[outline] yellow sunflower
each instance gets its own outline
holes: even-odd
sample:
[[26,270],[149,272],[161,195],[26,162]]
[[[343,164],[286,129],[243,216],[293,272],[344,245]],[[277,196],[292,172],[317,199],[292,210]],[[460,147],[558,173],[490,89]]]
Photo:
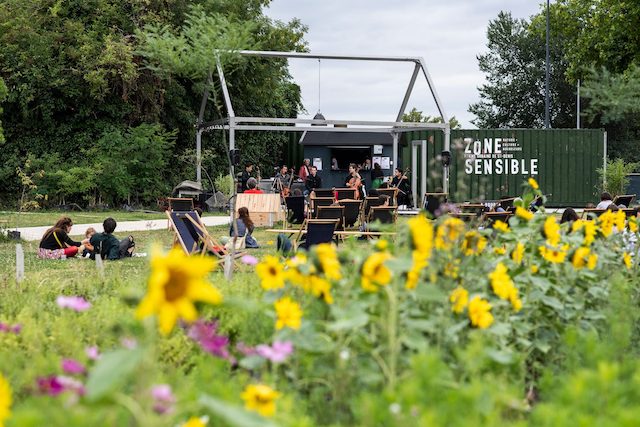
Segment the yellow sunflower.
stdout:
[[505,246],[500,246],[498,247],[494,247],[493,249],[493,253],[497,255],[505,255],[507,252],[507,250]]
[[337,256],[335,248],[332,244],[326,243],[315,245],[314,250],[319,262],[320,268],[326,277],[331,280],[340,280],[342,277],[340,267],[340,263]]
[[496,220],[493,224],[493,229],[496,230],[500,231],[504,233],[508,232],[510,231],[509,226],[507,223],[500,220]]
[[539,186],[536,180],[532,177],[531,176],[528,180],[528,182],[529,186],[535,190],[538,190],[539,188]]
[[449,300],[452,304],[452,311],[456,313],[462,313],[468,304],[468,298],[469,294],[467,290],[460,286],[459,286],[451,292]]
[[245,403],[245,409],[256,412],[265,417],[270,417],[274,415],[276,410],[275,401],[280,397],[280,393],[268,386],[263,384],[251,384],[246,387],[241,396]]
[[581,269],[587,265],[590,257],[590,248],[582,246],[578,248],[574,253],[572,259],[572,265],[577,269]]
[[488,328],[492,324],[494,320],[493,316],[490,312],[492,307],[488,301],[483,299],[478,296],[474,296],[470,301],[468,307],[468,314],[472,325],[477,328],[484,329]]
[[333,304],[334,300],[331,294],[331,286],[330,282],[324,279],[314,275],[309,275],[308,279],[310,291],[314,296],[321,298],[328,304]]
[[285,275],[283,265],[280,261],[279,258],[271,255],[266,255],[261,262],[256,265],[256,273],[261,280],[261,285],[264,290],[275,290],[283,288],[285,284]]
[[0,373],[0,427],[4,426],[4,422],[10,417],[11,413],[10,409],[12,404],[12,393],[11,388],[7,380]]
[[517,264],[521,264],[523,260],[525,251],[525,246],[522,242],[518,242],[515,247],[511,254],[511,257],[513,261]]
[[539,247],[539,252],[544,259],[549,262],[554,263],[562,263],[565,261],[566,253],[566,245],[561,248],[542,246]]
[[478,255],[483,251],[487,244],[486,238],[476,231],[470,231],[465,234],[462,245],[462,250],[466,257],[467,256]]
[[165,335],[171,332],[179,318],[186,322],[195,321],[199,315],[193,303],[198,301],[213,304],[220,304],[223,298],[219,290],[205,279],[217,263],[209,257],[187,256],[180,248],[174,248],[164,255],[158,248],[153,248],[151,262],[151,273],[149,277],[147,293],[136,310],[136,316],[140,319],[154,314],[158,315],[160,332]]
[[516,216],[521,218],[527,221],[531,220],[534,216],[534,214],[528,210],[518,206],[515,212]]
[[628,226],[629,230],[633,233],[636,233],[638,230],[638,226],[637,219],[635,216],[631,216],[628,221]]
[[181,427],[206,427],[206,426],[208,422],[208,418],[206,417],[200,417],[202,418],[195,417],[191,417],[187,422],[181,425]]
[[502,263],[498,263],[494,271],[489,274],[489,277],[493,291],[500,298],[504,300],[509,300],[515,311],[519,311],[522,307],[522,303],[519,298],[518,291],[513,281],[509,275],[507,267]]
[[548,216],[545,222],[543,227],[544,235],[547,240],[547,243],[551,246],[555,246],[559,244],[560,240],[560,226],[557,222],[555,216]]
[[465,225],[463,221],[458,218],[447,218],[437,229],[436,234],[435,245],[437,249],[445,250],[449,250],[465,230]]
[[631,256],[629,253],[625,252],[623,254],[623,262],[627,269],[631,269],[632,267],[632,261]]
[[597,264],[598,256],[597,254],[591,254],[588,259],[587,263],[587,267],[589,270],[593,270],[595,269]]
[[598,224],[600,228],[601,234],[605,237],[609,237],[613,233],[615,224],[616,222],[616,218],[614,212],[608,210],[602,214],[598,218]]
[[276,329],[283,329],[285,326],[295,330],[299,329],[301,325],[302,311],[299,304],[287,297],[283,297],[274,303],[277,318],[276,323]]
[[539,270],[539,267],[536,265],[531,265],[530,270],[532,274],[536,274]]
[[431,254],[433,246],[434,228],[432,222],[426,218],[424,214],[419,214],[408,221],[411,236],[412,246],[414,250],[422,254],[425,258],[429,258]]
[[385,286],[391,281],[392,273],[384,264],[390,257],[389,253],[381,252],[374,252],[365,261],[362,266],[361,273],[361,285],[364,290],[371,292],[377,292],[379,286]]

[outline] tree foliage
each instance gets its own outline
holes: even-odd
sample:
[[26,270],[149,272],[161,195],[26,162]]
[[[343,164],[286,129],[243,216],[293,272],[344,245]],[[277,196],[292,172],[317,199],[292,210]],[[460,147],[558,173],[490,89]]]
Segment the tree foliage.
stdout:
[[[420,122],[427,123],[443,123],[442,117],[437,116],[423,115],[423,112],[418,110],[414,107],[408,112],[403,114],[402,119],[403,122],[412,122],[416,123]],[[454,115],[449,119],[450,129],[460,129],[461,125]]]

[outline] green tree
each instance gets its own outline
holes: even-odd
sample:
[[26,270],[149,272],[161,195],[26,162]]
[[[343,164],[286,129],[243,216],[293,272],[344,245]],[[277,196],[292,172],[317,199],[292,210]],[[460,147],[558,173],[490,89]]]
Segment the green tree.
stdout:
[[[479,87],[480,101],[470,106],[469,111],[477,116],[472,122],[480,128],[538,128],[544,126],[544,97],[545,41],[544,32],[540,30],[539,20],[534,18],[532,22],[522,19],[514,19],[510,13],[500,12],[497,18],[489,23],[487,31],[488,53],[478,55],[479,69],[485,74],[487,82]],[[565,41],[563,37],[553,37],[550,44],[551,64],[550,87],[551,109],[551,125],[555,128],[573,127],[575,123],[575,100],[574,88],[566,80],[565,76],[567,65],[563,56]]]
[[[438,116],[423,115],[423,112],[418,110],[414,107],[407,113],[404,113],[402,117],[402,122],[411,122],[418,123],[416,122],[431,123],[443,123],[442,117]],[[460,129],[461,125],[454,115],[449,120],[449,124],[451,129]]]
[[[7,89],[3,79],[1,77],[0,79],[0,103],[2,103],[6,97],[7,93]],[[0,119],[0,122],[0,144],[4,143],[5,139],[4,140],[4,135],[2,127],[2,123]],[[0,104],[0,117],[1,119],[2,112],[3,110]]]

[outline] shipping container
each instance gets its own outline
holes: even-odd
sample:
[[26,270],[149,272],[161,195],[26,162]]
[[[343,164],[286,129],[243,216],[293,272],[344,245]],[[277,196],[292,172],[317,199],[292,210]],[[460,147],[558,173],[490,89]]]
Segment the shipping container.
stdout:
[[[493,200],[522,194],[522,182],[530,177],[534,177],[548,198],[547,206],[572,206],[579,207],[599,201],[599,177],[596,169],[603,168],[606,151],[605,131],[589,129],[582,130],[564,129],[544,130],[522,129],[473,129],[473,130],[451,130],[451,160],[449,184],[450,199],[456,202]],[[420,179],[420,151],[424,145],[427,151],[427,192],[436,192],[442,188],[442,166],[439,157],[444,148],[444,132],[428,130],[404,133],[400,150],[400,161],[403,169],[412,165],[412,141],[427,141],[418,144],[417,171],[410,171]]]

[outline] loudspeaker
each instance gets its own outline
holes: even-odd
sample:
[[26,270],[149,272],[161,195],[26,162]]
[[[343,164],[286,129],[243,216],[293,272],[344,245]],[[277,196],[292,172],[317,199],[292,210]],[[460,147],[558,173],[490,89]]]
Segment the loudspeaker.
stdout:
[[452,157],[450,151],[442,151],[441,154],[441,159],[442,165],[443,167],[447,167],[450,166]]
[[230,156],[230,160],[233,166],[239,166],[241,162],[240,163],[240,158],[241,154],[239,149],[232,149],[234,150],[230,150],[229,154]]

